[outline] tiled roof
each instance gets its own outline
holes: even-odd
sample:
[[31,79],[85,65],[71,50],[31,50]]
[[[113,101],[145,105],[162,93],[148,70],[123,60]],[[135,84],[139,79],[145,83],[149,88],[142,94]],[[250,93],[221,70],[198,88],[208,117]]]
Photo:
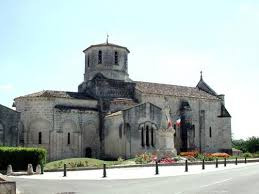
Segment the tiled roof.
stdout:
[[143,82],[137,81],[136,84],[136,89],[143,93],[150,94],[170,95],[180,97],[191,97],[195,98],[212,99],[218,99],[216,96],[212,95],[201,90],[195,87],[179,86],[175,85],[161,84],[157,83]]
[[19,98],[36,97],[53,97],[62,98],[79,99],[93,99],[89,97],[82,93],[73,92],[61,91],[45,90],[42,91],[30,94],[23,96],[17,97]]
[[130,52],[127,48],[127,47],[122,46],[110,43],[100,43],[102,44],[97,44],[89,46],[89,47],[82,51],[84,52],[89,49],[93,47],[105,46],[109,46],[121,48],[125,49],[129,52]]
[[199,88],[199,89],[204,91],[212,95],[218,96],[217,95],[217,94],[207,83],[203,81],[202,76],[199,82],[196,87]]

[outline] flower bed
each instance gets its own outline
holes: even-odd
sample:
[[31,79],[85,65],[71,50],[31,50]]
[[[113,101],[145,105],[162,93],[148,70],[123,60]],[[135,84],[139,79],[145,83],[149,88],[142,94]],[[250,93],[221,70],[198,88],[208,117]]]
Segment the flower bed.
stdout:
[[208,153],[210,154],[205,154],[205,156],[210,157],[219,157],[226,158],[230,157],[230,155],[226,153]]
[[193,158],[197,157],[198,153],[197,151],[191,151],[187,152],[182,152],[181,151],[180,156],[189,157],[195,157]]

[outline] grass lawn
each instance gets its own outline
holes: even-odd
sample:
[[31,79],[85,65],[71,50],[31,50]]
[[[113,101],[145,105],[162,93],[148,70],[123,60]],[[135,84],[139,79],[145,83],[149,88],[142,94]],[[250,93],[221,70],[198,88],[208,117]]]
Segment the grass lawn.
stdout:
[[67,166],[67,168],[88,167],[102,167],[104,163],[108,166],[119,165],[126,165],[135,164],[134,160],[130,159],[130,160],[109,161],[107,161],[91,158],[68,158],[70,159],[66,159],[55,161],[50,162],[45,164],[44,169],[47,170],[58,169],[63,169],[65,162]]

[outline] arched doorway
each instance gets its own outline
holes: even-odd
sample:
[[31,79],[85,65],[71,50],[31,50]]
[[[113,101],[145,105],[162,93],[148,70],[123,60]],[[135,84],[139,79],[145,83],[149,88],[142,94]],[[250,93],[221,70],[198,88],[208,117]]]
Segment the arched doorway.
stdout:
[[90,158],[92,157],[92,149],[89,147],[88,146],[85,150],[85,157]]

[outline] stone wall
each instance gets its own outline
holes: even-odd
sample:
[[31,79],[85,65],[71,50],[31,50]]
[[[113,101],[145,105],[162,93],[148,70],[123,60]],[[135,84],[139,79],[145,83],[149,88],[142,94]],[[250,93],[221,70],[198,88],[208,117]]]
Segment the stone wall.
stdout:
[[[116,47],[104,45],[102,46],[94,47],[90,48],[84,52],[85,54],[85,82],[92,79],[97,73],[101,73],[106,77],[110,79],[129,81],[128,74],[128,70],[127,61],[128,49]],[[98,63],[98,52],[102,50],[102,64]],[[114,58],[115,50],[118,54],[118,64],[115,64],[115,56]]]
[[37,97],[33,98],[27,97],[29,98],[20,98],[16,99],[16,109],[21,112],[21,121],[23,125],[24,143],[25,146],[40,147],[46,148],[48,152],[48,160],[54,160],[72,157],[80,157],[85,156],[85,148],[91,148],[93,157],[99,157],[99,135],[98,131],[99,127],[99,117],[97,109],[97,101],[93,100],[68,99],[64,98],[53,98]]
[[0,105],[0,147],[1,145],[10,146],[17,146],[18,142],[19,133],[18,129],[19,123],[20,113],[4,106]]
[[[156,152],[158,148],[156,146],[156,142],[157,130],[160,126],[161,116],[161,109],[149,103],[144,103],[132,107],[125,110],[114,113],[105,117],[105,153],[108,157],[113,158],[123,157],[126,158],[134,157],[136,154],[146,152]],[[148,128],[150,131],[149,136],[149,140],[146,139],[146,131],[144,135],[143,144],[142,142],[141,129],[145,130]],[[152,126],[154,135],[153,138],[153,146],[151,143],[151,134]],[[148,141],[149,143],[145,142]]]
[[12,181],[7,181],[2,177],[4,176],[0,175],[0,193],[3,194],[16,194],[16,182]]
[[[221,104],[221,100],[214,100],[202,99],[186,97],[166,96],[153,94],[143,94],[139,92],[136,92],[136,97],[139,101],[144,102],[150,102],[162,108],[167,105],[169,105],[171,110],[171,117],[174,122],[179,118],[180,114],[180,106],[182,101],[186,101],[190,104],[192,117],[191,122],[194,127],[194,149],[204,152],[216,152],[222,149],[231,149],[231,118],[227,117],[223,118],[219,117],[220,113]],[[176,127],[175,147],[179,153],[181,146],[181,135],[180,128]],[[204,112],[204,123],[201,122],[201,112]],[[211,137],[210,134],[210,129],[211,131]]]

